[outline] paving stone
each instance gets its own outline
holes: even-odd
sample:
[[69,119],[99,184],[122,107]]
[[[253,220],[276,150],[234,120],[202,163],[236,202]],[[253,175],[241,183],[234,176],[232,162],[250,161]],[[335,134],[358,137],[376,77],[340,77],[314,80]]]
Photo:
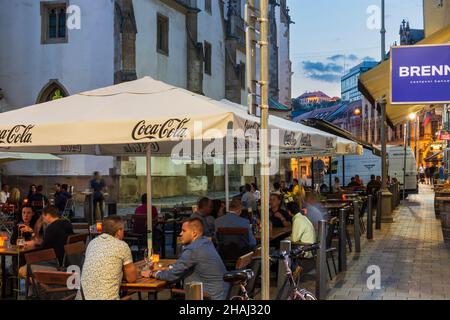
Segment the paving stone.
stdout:
[[[395,300],[404,299],[450,299],[450,247],[445,245],[443,240],[440,220],[435,218],[434,209],[434,194],[428,186],[420,186],[420,195],[413,195],[396,210],[395,222],[391,224],[382,224],[382,230],[374,230],[374,240],[367,241],[363,235],[361,239],[362,252],[358,254],[348,252],[348,269],[344,276],[340,277],[340,281],[329,283],[333,288],[334,297],[372,300],[391,299]],[[366,281],[371,274],[366,273],[367,268],[372,265],[380,266],[382,290],[369,290]]]

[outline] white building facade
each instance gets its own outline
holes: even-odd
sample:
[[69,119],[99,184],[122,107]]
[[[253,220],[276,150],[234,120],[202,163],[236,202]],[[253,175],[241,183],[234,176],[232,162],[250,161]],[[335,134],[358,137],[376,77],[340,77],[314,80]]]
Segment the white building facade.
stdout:
[[[0,107],[3,112],[102,87],[147,76],[220,100],[225,98],[245,105],[247,101],[243,31],[244,0],[17,0],[0,0],[0,9]],[[93,171],[100,171],[104,176],[109,175],[110,185],[136,185],[136,178],[143,177],[143,162],[136,158],[125,158],[81,156],[63,156],[64,160],[56,162],[18,162],[2,166],[4,175],[24,176],[21,181],[40,181],[50,187],[54,181],[63,183],[75,178],[83,191],[87,186],[88,180]],[[167,159],[155,159],[155,174],[165,178],[169,189],[157,193],[172,195],[185,194],[199,183],[203,186],[206,182],[219,185],[223,184],[223,169],[188,166],[181,168],[172,167]],[[286,104],[290,90],[289,36],[285,25],[279,17],[277,24],[280,61],[274,68],[280,68],[280,101]],[[192,176],[186,179],[186,188],[173,187],[179,183],[179,176]],[[171,173],[176,177],[172,182],[167,178]],[[126,192],[138,194],[141,188]],[[278,8],[277,17],[284,16]],[[242,177],[242,172],[236,172],[236,176]]]

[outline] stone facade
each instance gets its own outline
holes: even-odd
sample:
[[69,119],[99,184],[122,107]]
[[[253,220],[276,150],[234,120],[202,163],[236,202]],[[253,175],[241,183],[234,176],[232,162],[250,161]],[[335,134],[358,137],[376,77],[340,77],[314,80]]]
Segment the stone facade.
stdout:
[[[218,100],[225,98],[246,105],[246,90],[242,86],[245,58],[244,0],[212,0],[212,13],[205,12],[205,0],[99,0],[93,1],[71,0],[70,4],[79,5],[82,13],[82,28],[78,30],[68,30],[68,43],[30,46],[39,42],[20,37],[15,32],[0,30],[0,42],[13,44],[0,52],[0,85],[1,91],[0,107],[5,111],[45,101],[39,97],[58,89],[66,96],[148,76]],[[135,201],[145,190],[145,177],[142,173],[143,159],[109,157],[94,167],[86,165],[76,166],[71,157],[67,155],[64,168],[58,166],[20,175],[20,166],[11,171],[7,164],[3,173],[16,172],[7,179],[12,185],[19,184],[24,192],[31,181],[51,187],[54,182],[67,183],[75,186],[75,192],[87,189],[92,170],[101,170],[107,179],[112,201]],[[171,175],[172,167],[167,174],[157,174],[154,178],[154,198],[189,194],[204,195],[210,192],[223,191],[223,167],[206,165],[199,167],[187,165],[183,168],[185,175]],[[4,23],[20,34],[27,34],[32,38],[41,39],[41,17],[36,14],[40,1],[24,0],[20,2],[1,1],[0,6],[0,24]],[[156,17],[160,13],[168,19],[169,55],[159,54],[156,49]],[[244,182],[253,182],[256,170],[241,166],[230,166],[231,189],[236,190]],[[271,1],[271,18],[274,25],[271,30],[271,54],[280,46],[279,30],[275,25],[281,22],[275,1]],[[274,98],[278,98],[278,60],[273,53],[271,58],[271,87]],[[204,42],[210,43],[212,50],[212,76],[204,73]],[[20,66],[9,57],[21,57],[29,56]],[[284,88],[290,88],[290,74],[285,79]],[[85,157],[82,161],[93,163],[96,157]],[[288,57],[285,50],[283,66],[288,65]],[[5,16],[13,11],[14,19]],[[283,8],[286,9],[285,1],[281,1]],[[28,164],[23,163],[24,173]]]

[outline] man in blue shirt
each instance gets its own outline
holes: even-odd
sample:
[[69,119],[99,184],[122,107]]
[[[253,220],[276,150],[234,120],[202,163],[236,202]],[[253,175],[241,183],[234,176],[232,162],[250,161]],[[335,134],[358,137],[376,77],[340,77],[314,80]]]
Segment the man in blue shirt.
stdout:
[[445,180],[445,165],[443,162],[441,166],[439,169],[439,178],[441,181]]
[[167,270],[163,270],[154,272],[142,271],[144,277],[152,276],[157,279],[166,281],[173,282],[183,279],[185,283],[198,282],[202,282],[205,293],[213,300],[224,300],[228,293],[229,285],[223,281],[223,275],[227,272],[221,258],[217,252],[212,241],[203,236],[203,224],[201,220],[197,218],[190,218],[182,225],[181,239],[183,246],[183,251],[179,259]]
[[229,206],[230,212],[216,220],[215,222],[216,234],[218,229],[225,228],[248,228],[249,231],[248,244],[243,243],[243,245],[248,245],[249,249],[254,249],[257,243],[250,224],[250,221],[241,217],[240,216],[242,212],[242,203],[240,199],[234,198],[231,202]]

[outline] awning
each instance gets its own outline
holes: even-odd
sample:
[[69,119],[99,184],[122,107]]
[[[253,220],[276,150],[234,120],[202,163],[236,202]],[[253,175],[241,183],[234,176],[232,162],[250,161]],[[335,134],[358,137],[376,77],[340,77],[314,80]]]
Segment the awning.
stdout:
[[349,132],[326,121],[319,119],[307,119],[300,122],[308,126],[336,136],[345,139],[355,142],[360,145],[365,149],[372,151],[372,153],[376,155],[381,156],[381,151],[377,148],[373,146],[373,145],[354,136]]
[[62,159],[56,156],[50,154],[30,153],[20,153],[4,152],[0,152],[0,164],[2,164],[14,161],[25,160],[62,160]]
[[[403,105],[399,106],[390,104],[390,59],[387,59],[374,68],[362,74],[358,82],[359,90],[373,105],[385,95],[387,103],[386,110],[388,124],[392,126],[404,122],[410,113],[416,113],[424,109],[427,105]],[[436,44],[443,44],[450,43],[450,25],[419,42],[417,45]]]
[[428,157],[423,160],[426,162],[436,162],[438,159],[437,158],[442,155],[443,155],[443,151],[441,151],[436,153],[435,153]]

